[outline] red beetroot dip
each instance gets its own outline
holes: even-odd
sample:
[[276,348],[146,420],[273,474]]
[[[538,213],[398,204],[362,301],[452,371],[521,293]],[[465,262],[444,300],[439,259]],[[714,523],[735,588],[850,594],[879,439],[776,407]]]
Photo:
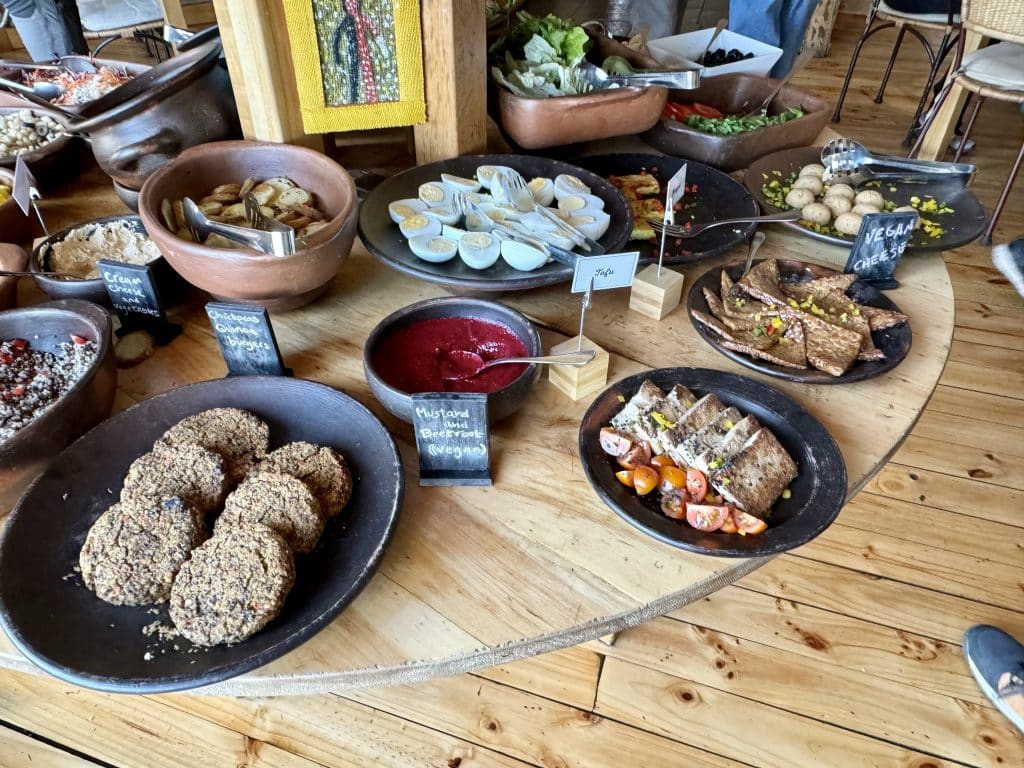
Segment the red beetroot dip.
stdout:
[[526,364],[511,364],[496,366],[465,380],[446,378],[454,368],[460,367],[458,359],[451,352],[467,351],[477,353],[484,361],[511,356],[524,356],[528,354],[525,344],[509,327],[495,322],[463,317],[444,317],[416,322],[394,330],[381,340],[372,358],[372,365],[384,382],[397,389],[409,393],[452,391],[456,392],[493,393],[512,383],[526,370]]

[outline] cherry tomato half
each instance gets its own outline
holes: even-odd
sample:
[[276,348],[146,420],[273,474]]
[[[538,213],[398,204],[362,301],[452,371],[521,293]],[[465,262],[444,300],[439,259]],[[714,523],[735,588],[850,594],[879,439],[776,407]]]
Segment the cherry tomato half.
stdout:
[[676,489],[662,493],[661,502],[661,510],[667,517],[678,520],[686,519],[686,511],[685,507],[688,499],[686,492],[680,489]]
[[666,454],[660,454],[652,458],[651,463],[653,466],[660,467],[677,467],[677,465],[673,459]]
[[651,458],[651,449],[650,444],[645,441],[636,443],[625,455],[618,457],[617,462],[625,469],[634,470],[639,466],[649,465]]
[[704,501],[707,495],[708,487],[707,479],[703,473],[695,469],[689,469],[686,473],[686,487],[692,498],[693,502],[698,504]]
[[694,113],[705,118],[722,118],[724,114],[715,108],[705,104],[695,103],[692,106]]
[[619,482],[628,487],[633,489],[634,483],[634,470],[622,470],[616,472],[615,475]]
[[655,489],[659,482],[659,473],[653,468],[646,465],[638,465],[634,471],[634,488],[640,496],[646,495]]
[[701,531],[710,532],[718,530],[729,516],[729,507],[725,506],[688,503],[686,507],[686,519],[691,526]]
[[633,446],[633,441],[626,435],[610,427],[604,427],[600,430],[599,437],[599,443],[603,451],[612,456],[619,457],[625,455]]
[[687,473],[675,466],[662,466],[658,468],[660,476],[660,486],[662,491],[677,489],[685,489],[687,482]]
[[733,510],[733,517],[739,532],[745,534],[760,534],[768,527],[765,521],[755,516],[739,510]]
[[731,513],[725,520],[719,530],[721,532],[730,534],[734,534],[738,532],[738,528]]

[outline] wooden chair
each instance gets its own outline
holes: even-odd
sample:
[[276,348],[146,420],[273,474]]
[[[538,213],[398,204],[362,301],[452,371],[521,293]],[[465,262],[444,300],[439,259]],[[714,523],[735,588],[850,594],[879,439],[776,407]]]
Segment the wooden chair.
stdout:
[[[839,122],[842,108],[862,47],[875,33],[895,27],[898,31],[891,55],[874,102],[881,103],[903,39],[908,31],[922,44],[929,59],[930,65],[928,77],[904,143],[908,146],[919,131],[918,125],[942,64],[960,38],[960,15],[954,13],[952,1],[947,14],[910,14],[893,9],[883,0],[872,0],[864,30],[855,47],[833,116],[831,121]],[[939,31],[943,34],[941,42],[934,47],[923,30]]]
[[136,37],[142,39],[148,51],[160,59],[161,49],[167,57],[171,54],[171,48],[159,34],[165,24],[177,27],[188,27],[187,18],[183,6],[208,4],[208,0],[137,0],[132,3],[125,3],[118,0],[76,0],[85,37],[89,39],[103,38],[111,39]]
[[[958,45],[951,70],[909,156],[913,157],[920,150],[924,137],[954,85],[958,85],[974,96],[975,102],[966,124],[962,139],[953,160],[958,162],[983,103],[988,98],[1020,104],[1024,103],[1024,37],[1024,11],[1019,0],[963,0],[962,16],[964,29],[1001,41],[965,55],[963,37]],[[988,244],[1024,159],[1023,142],[980,242]]]

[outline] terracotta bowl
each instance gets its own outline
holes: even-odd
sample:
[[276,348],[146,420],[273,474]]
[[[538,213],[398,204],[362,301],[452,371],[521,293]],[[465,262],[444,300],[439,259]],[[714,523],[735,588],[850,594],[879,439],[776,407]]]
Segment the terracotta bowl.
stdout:
[[[187,149],[179,157],[150,176],[139,194],[139,212],[147,231],[172,267],[188,282],[224,301],[263,306],[272,311],[283,311],[302,306],[319,296],[333,279],[351,249],[355,237],[358,205],[354,183],[346,170],[322,154],[306,148],[289,145],[242,141],[208,143]],[[293,256],[275,257],[246,248],[230,249],[214,248],[179,238],[166,227],[159,212],[162,200],[198,199],[220,184],[242,181],[249,177],[261,180],[278,176],[285,176],[315,195],[321,208],[329,218],[327,226],[312,234]]]
[[0,313],[0,339],[24,338],[36,349],[54,350],[74,333],[94,342],[98,345],[96,360],[72,389],[39,417],[0,445],[0,515],[6,514],[28,484],[71,442],[108,416],[113,406],[117,374],[110,317],[104,309],[89,302],[64,299]]
[[[749,167],[756,159],[783,149],[812,145],[828,121],[832,107],[823,98],[787,84],[769,106],[768,113],[774,116],[791,107],[803,108],[805,116],[779,125],[727,136],[717,136],[699,131],[679,122],[662,118],[642,137],[647,143],[667,154],[700,162],[727,172]],[[763,101],[778,84],[777,80],[749,74],[735,74],[706,79],[698,89],[691,91],[673,91],[669,96],[674,100],[686,103],[697,102],[711,105],[726,114],[737,114]]]
[[[5,242],[23,244],[28,242],[39,229],[38,224],[34,216],[25,216],[12,197],[5,202],[0,204],[0,241]],[[13,190],[14,176],[13,170],[6,168],[0,167],[0,184]]]
[[[110,301],[102,278],[75,280],[64,280],[46,275],[45,271],[51,270],[50,251],[54,244],[63,241],[73,230],[94,225],[99,225],[123,220],[133,230],[146,236],[146,230],[139,216],[131,215],[114,215],[75,224],[57,232],[39,241],[31,252],[29,267],[36,285],[52,299],[78,299],[89,301],[109,307]],[[150,265],[159,290],[164,300],[171,281],[178,279],[163,258],[156,258]]]
[[[393,330],[421,321],[449,317],[473,318],[498,323],[507,327],[523,342],[530,357],[543,354],[541,339],[537,331],[524,315],[498,302],[464,297],[442,297],[419,302],[400,309],[383,319],[373,330],[365,342],[363,359],[364,373],[373,394],[388,411],[401,420],[412,423],[413,402],[412,395],[385,382],[374,367],[373,360],[382,340]],[[540,376],[539,366],[531,363],[519,377],[506,386],[488,395],[488,418],[491,423],[495,423],[511,415],[525,403],[531,388]]]
[[[609,89],[577,96],[565,96],[546,98],[526,98],[515,95],[502,87],[495,87],[497,103],[497,118],[504,132],[517,146],[530,150],[640,133],[649,129],[657,123],[667,99],[668,89],[660,87]],[[653,68],[658,66],[657,62],[607,37],[591,35],[595,47],[589,58],[598,64],[608,55],[621,55],[636,67]]]
[[[28,253],[17,244],[0,243],[0,269],[14,271],[25,271],[28,261]],[[17,284],[19,277],[0,277],[0,311],[11,309],[16,305],[17,295]]]
[[[46,189],[77,176],[81,168],[83,143],[80,138],[65,134],[23,155],[35,177],[40,189]],[[10,113],[28,109],[36,114],[44,113],[66,128],[68,124],[66,119],[58,113],[27,105],[9,94],[0,93],[0,115],[5,116]],[[1,156],[0,161],[0,168],[15,169],[16,156]]]

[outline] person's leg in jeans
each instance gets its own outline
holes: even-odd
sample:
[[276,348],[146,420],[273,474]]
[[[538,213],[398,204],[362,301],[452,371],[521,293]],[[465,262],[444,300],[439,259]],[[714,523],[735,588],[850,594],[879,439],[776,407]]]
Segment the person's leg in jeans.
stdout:
[[77,6],[73,0],[2,0],[28,53],[34,61],[44,61],[58,56],[79,53],[88,53],[88,47],[82,32]]
[[729,30],[782,49],[783,53],[770,73],[772,77],[781,77],[788,73],[802,46],[804,36],[817,4],[817,0],[730,0]]

